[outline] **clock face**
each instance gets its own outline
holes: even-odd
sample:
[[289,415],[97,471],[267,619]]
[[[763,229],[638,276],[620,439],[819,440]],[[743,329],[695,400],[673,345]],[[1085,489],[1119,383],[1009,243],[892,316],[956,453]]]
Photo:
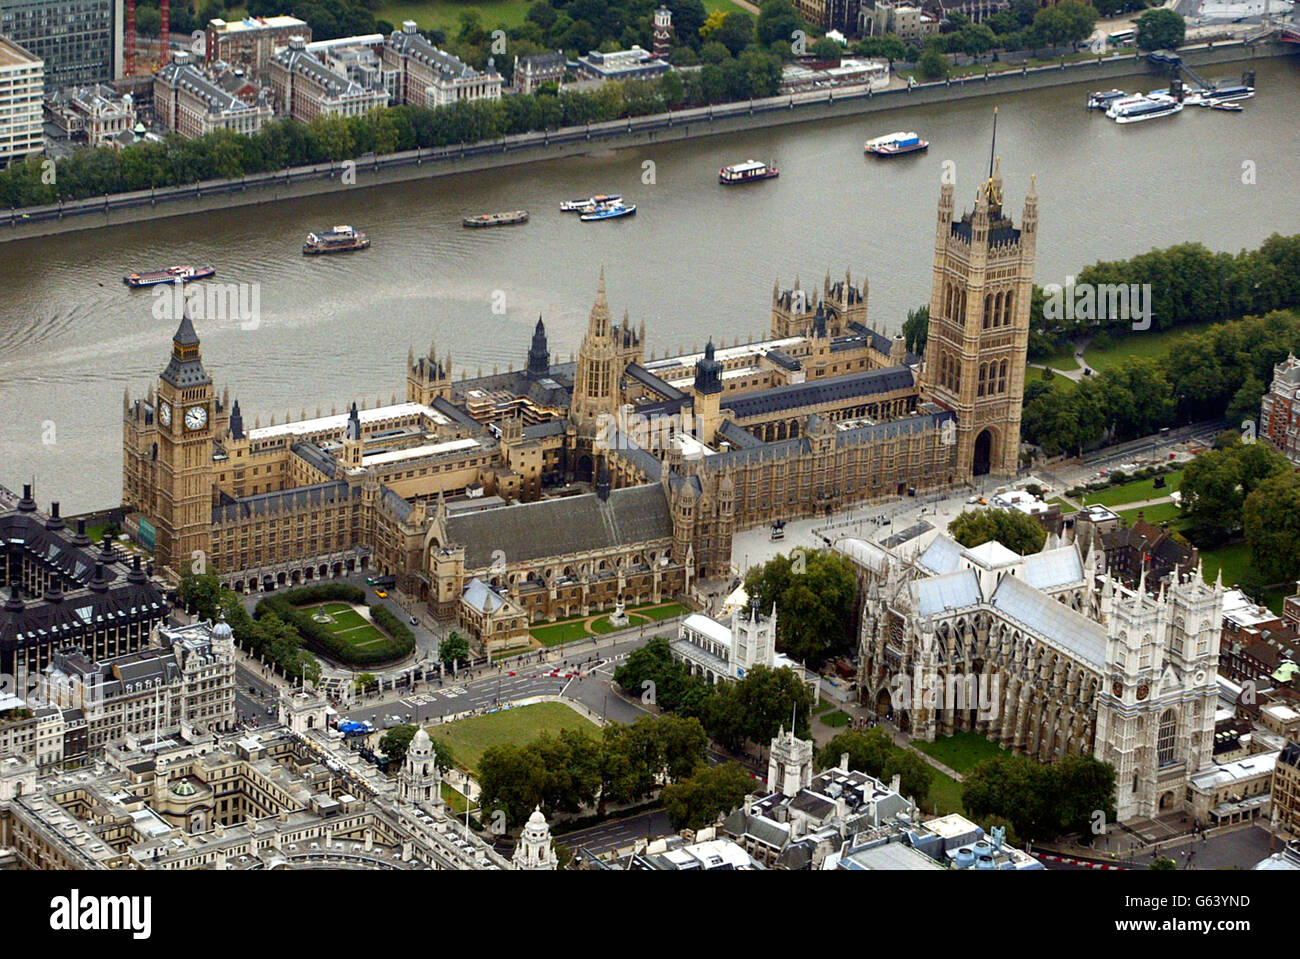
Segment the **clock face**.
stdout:
[[192,430],[197,430],[202,428],[207,422],[207,412],[205,407],[201,406],[196,406],[186,409],[184,421],[186,428]]
[[159,407],[159,417],[160,423],[164,426],[170,426],[172,421],[172,410],[170,404],[165,401],[161,401]]
[[1143,682],[1138,688],[1136,693],[1138,700],[1143,700],[1149,695],[1149,686]]

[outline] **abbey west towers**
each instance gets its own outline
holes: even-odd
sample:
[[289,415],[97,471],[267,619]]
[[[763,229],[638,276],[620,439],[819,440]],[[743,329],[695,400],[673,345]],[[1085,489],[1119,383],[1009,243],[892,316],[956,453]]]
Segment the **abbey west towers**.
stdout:
[[996,162],[978,195],[974,210],[954,219],[953,184],[942,184],[937,224],[928,334],[921,384],[924,396],[956,412],[957,463],[970,476],[1016,472],[1037,231],[1037,195],[1032,179],[1019,230],[1003,211],[1003,185]]

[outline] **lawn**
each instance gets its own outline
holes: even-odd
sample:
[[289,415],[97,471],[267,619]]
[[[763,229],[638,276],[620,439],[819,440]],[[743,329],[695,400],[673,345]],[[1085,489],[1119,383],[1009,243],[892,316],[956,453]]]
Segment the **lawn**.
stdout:
[[579,729],[591,733],[597,732],[597,726],[562,703],[539,703],[460,720],[427,728],[428,734],[449,744],[456,762],[476,773],[477,762],[488,747],[503,744],[525,745],[543,732],[557,733],[564,729]]
[[369,622],[349,604],[340,602],[330,602],[319,605],[303,607],[308,616],[315,610],[323,611],[333,618],[333,624],[323,624],[327,630],[352,646],[358,647],[386,639],[386,635],[376,626]]
[[442,30],[450,37],[456,36],[460,29],[460,19],[463,14],[471,12],[478,14],[481,26],[490,31],[498,27],[515,28],[522,26],[531,4],[528,0],[468,0],[464,2],[442,2],[434,0],[427,3],[387,3],[374,10],[375,19],[388,21],[399,29],[403,20],[414,20],[421,30]]
[[983,735],[962,731],[951,736],[937,739],[933,742],[916,741],[911,744],[916,748],[964,776],[973,770],[979,762],[1006,753],[998,744],[988,741]]
[[932,781],[929,795],[921,807],[937,816],[941,816],[953,813],[964,814],[961,797],[963,784],[931,767]]
[[1039,366],[1046,366],[1058,371],[1074,371],[1080,369],[1079,364],[1072,349],[1048,356],[1033,360],[1032,363]]
[[[608,620],[608,614],[613,610],[607,610],[585,616],[572,617],[549,624],[532,628],[529,633],[545,646],[554,646],[598,635],[603,635],[625,627],[613,627]],[[664,620],[689,612],[687,608],[678,603],[670,602],[662,605],[644,604],[626,609],[631,627]],[[585,624],[591,619],[590,630]]]
[[1169,523],[1172,529],[1176,529],[1180,526],[1181,516],[1179,507],[1171,502],[1148,506],[1144,508],[1121,511],[1117,514],[1128,525],[1132,525],[1138,520],[1140,512],[1144,521],[1157,526],[1163,523]]
[[834,711],[820,717],[820,721],[827,726],[834,728],[848,726],[850,719],[849,715],[842,710],[837,709]]
[[1180,469],[1163,475],[1167,486],[1159,490],[1154,487],[1154,478],[1129,482],[1097,491],[1088,490],[1080,499],[1090,505],[1114,506],[1160,498],[1168,496],[1178,488],[1183,473]]
[[1163,356],[1170,351],[1176,340],[1190,333],[1201,332],[1212,324],[1185,325],[1162,331],[1123,331],[1110,334],[1111,344],[1105,349],[1098,349],[1090,345],[1084,352],[1084,357],[1089,366],[1100,372],[1113,367],[1131,357],[1150,358],[1155,359]]

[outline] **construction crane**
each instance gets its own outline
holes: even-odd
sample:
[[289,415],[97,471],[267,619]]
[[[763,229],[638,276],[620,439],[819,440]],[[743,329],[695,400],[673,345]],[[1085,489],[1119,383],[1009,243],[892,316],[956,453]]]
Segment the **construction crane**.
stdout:
[[125,13],[125,52],[124,77],[134,77],[136,66],[136,17],[135,0],[126,0]]
[[160,0],[160,49],[159,66],[165,66],[170,60],[170,47],[169,38],[170,28],[169,17],[170,13],[169,6],[169,0]]

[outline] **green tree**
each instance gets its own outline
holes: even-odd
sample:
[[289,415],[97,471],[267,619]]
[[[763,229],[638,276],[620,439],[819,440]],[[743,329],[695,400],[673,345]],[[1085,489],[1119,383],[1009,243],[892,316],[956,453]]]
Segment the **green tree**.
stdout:
[[929,80],[945,79],[949,75],[951,66],[949,59],[937,45],[929,44],[928,43],[918,62],[918,66],[924,79]]
[[736,10],[725,15],[718,27],[709,38],[726,46],[732,56],[736,56],[755,39],[755,29],[754,20],[746,13]]
[[907,350],[918,356],[923,356],[928,336],[929,316],[929,304],[909,311],[902,327],[902,332],[904,336]]
[[948,528],[950,534],[962,545],[971,548],[990,541],[995,541],[1021,555],[1028,555],[1040,551],[1046,539],[1046,529],[1034,517],[1016,510],[987,508],[974,510],[965,510],[950,522]]
[[1241,527],[1245,501],[1269,477],[1292,471],[1286,458],[1264,443],[1238,443],[1221,449],[1212,449],[1197,456],[1185,467],[1180,487],[1182,513],[1191,520],[1193,540],[1211,545],[1222,541]]
[[1140,50],[1149,51],[1165,49],[1173,50],[1182,44],[1185,36],[1185,22],[1182,16],[1172,9],[1164,7],[1145,11],[1136,19],[1137,45]]
[[450,667],[455,662],[463,663],[468,660],[470,651],[468,640],[453,630],[440,642],[438,652],[439,660]]
[[1177,869],[1177,865],[1174,859],[1164,856],[1155,857],[1147,868],[1152,871],[1173,871]]
[[[354,681],[355,689],[359,692],[365,692],[377,684],[377,677],[373,674],[367,672],[357,675]],[[273,617],[274,613],[269,615]]]
[[215,620],[219,611],[222,590],[217,576],[212,573],[198,573],[187,570],[181,574],[178,594],[180,601],[186,608],[195,610],[197,617],[204,620]]
[[815,668],[827,659],[852,650],[856,640],[853,626],[857,585],[852,563],[839,554],[796,549],[788,555],[779,555],[760,567],[751,568],[745,579],[745,589],[760,611],[766,614],[775,605],[778,614],[777,627],[778,647],[788,655]]
[[674,830],[690,829],[697,830],[713,824],[722,816],[739,807],[755,784],[749,773],[737,763],[728,762],[714,767],[703,766],[692,776],[678,783],[664,787],[662,795],[665,811]]
[[1300,577],[1300,474],[1287,469],[1267,478],[1243,500],[1243,530],[1251,551],[1252,565],[1265,583],[1291,582]]

